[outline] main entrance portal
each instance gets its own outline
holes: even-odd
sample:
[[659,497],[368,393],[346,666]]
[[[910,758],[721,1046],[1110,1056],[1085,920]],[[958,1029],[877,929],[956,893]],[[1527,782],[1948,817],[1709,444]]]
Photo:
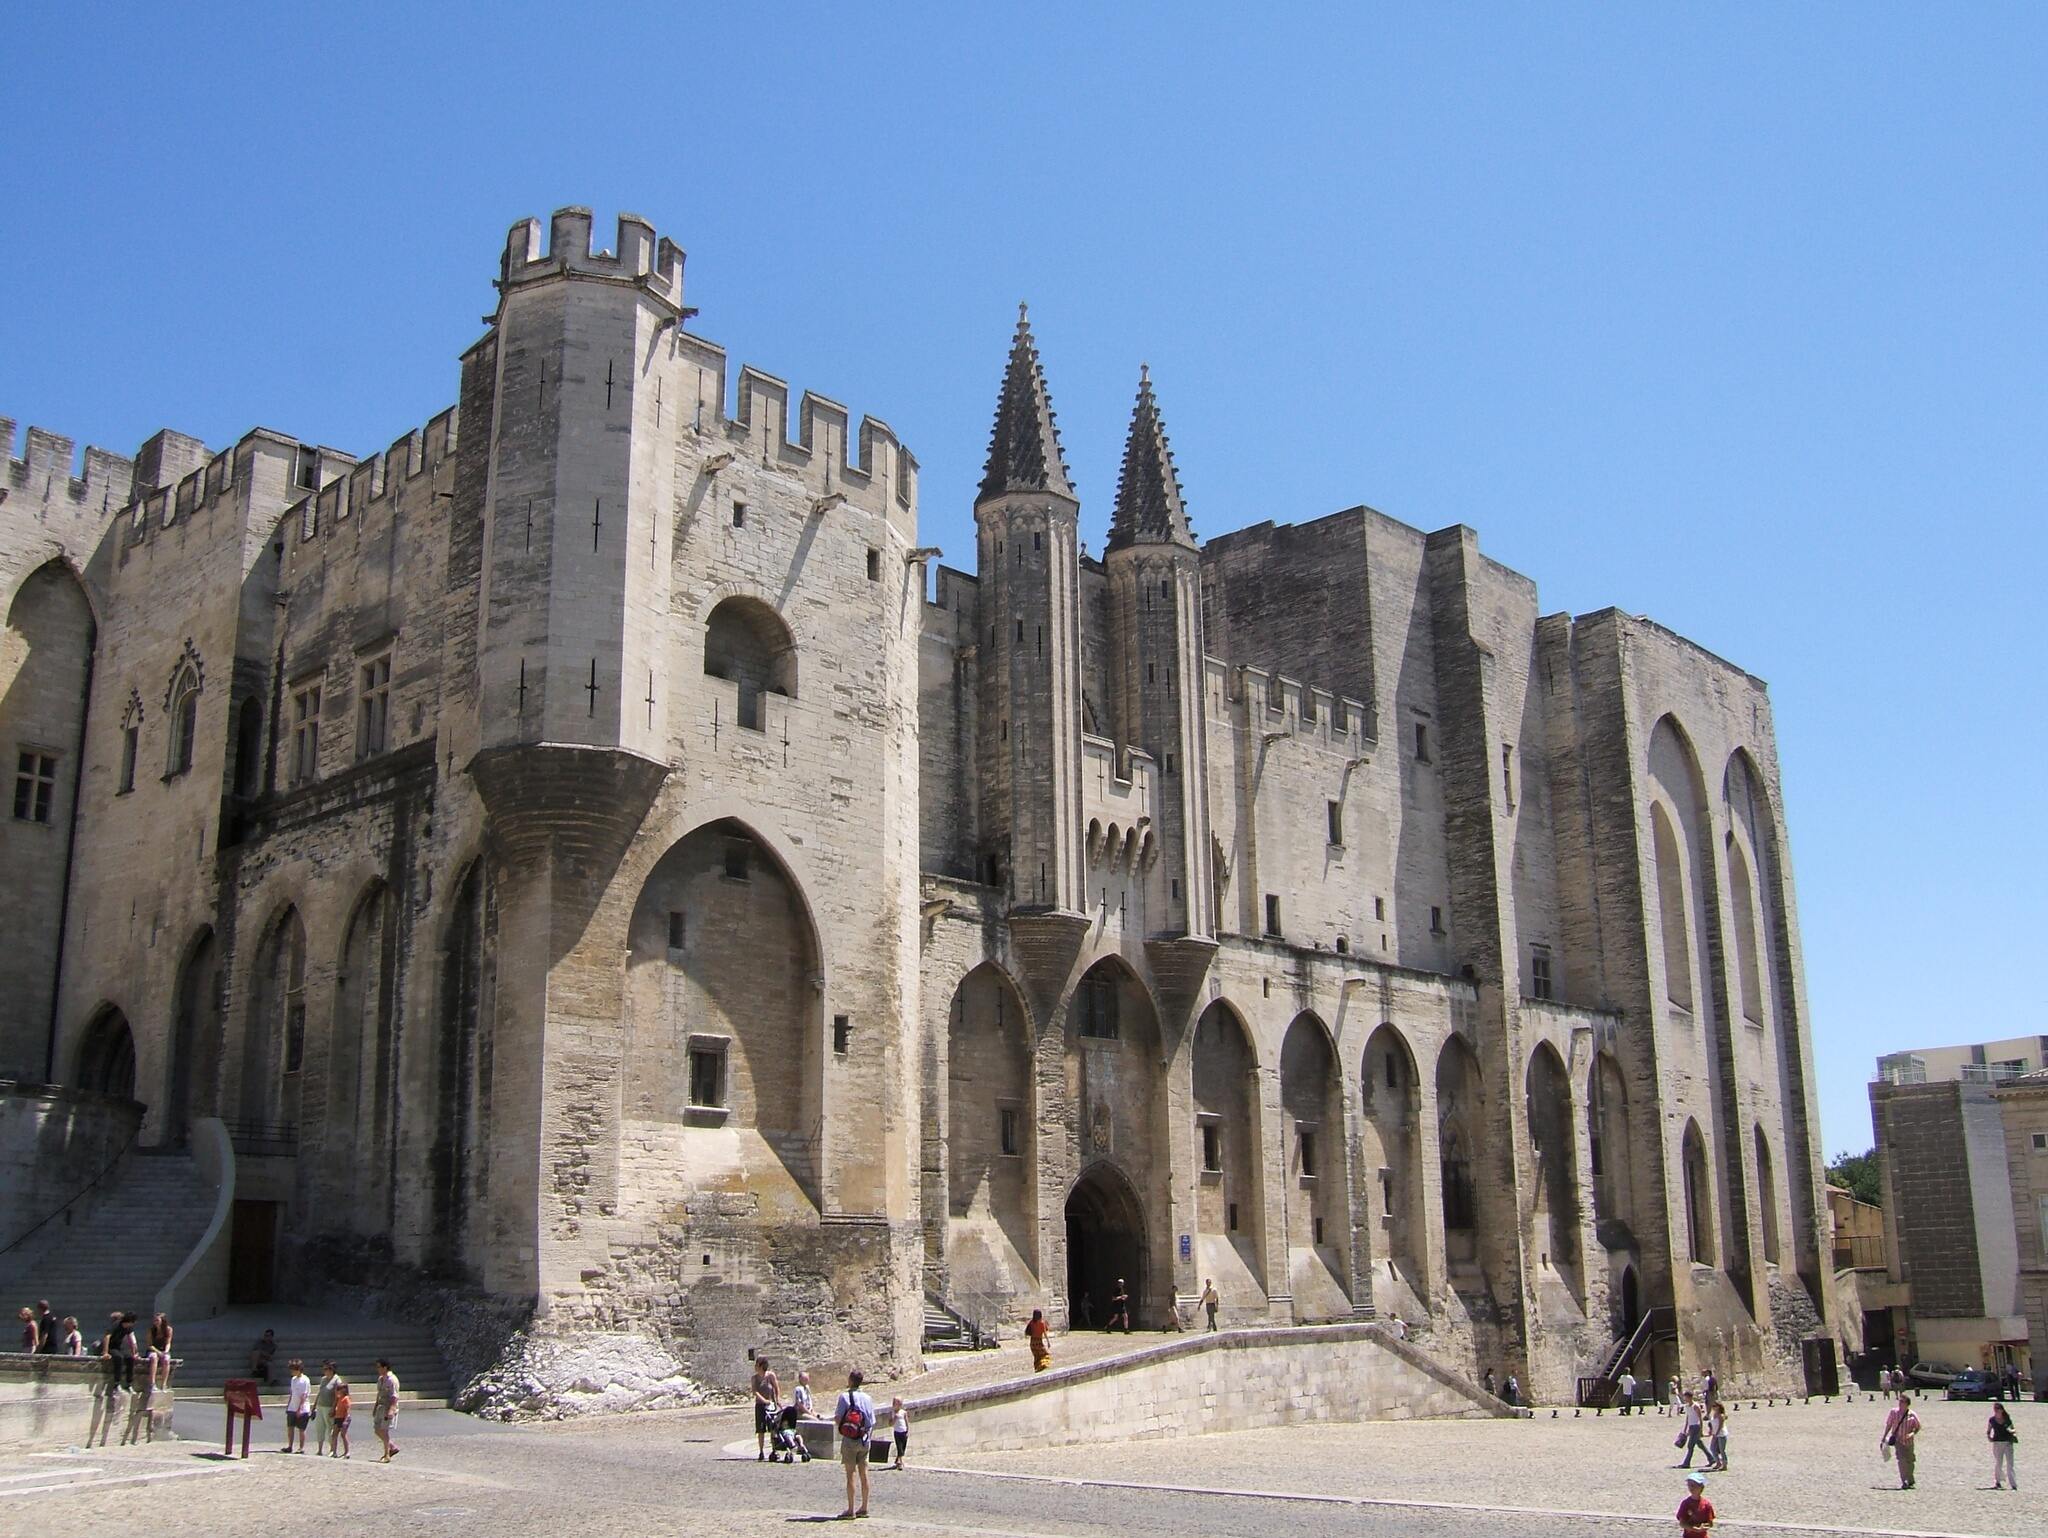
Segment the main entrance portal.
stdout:
[[1076,1327],[1104,1327],[1108,1322],[1120,1278],[1131,1301],[1131,1325],[1140,1328],[1150,1319],[1143,1215],[1136,1194],[1123,1174],[1108,1164],[1097,1164],[1077,1182],[1066,1202],[1068,1294],[1071,1321]]

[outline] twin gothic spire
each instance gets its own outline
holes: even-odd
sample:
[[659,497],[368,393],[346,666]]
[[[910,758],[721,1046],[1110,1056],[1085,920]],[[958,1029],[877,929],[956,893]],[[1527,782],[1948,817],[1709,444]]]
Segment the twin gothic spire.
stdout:
[[[1052,493],[1075,500],[1026,307],[1021,306],[997,408],[986,469],[977,501],[984,501],[1010,493]],[[1126,444],[1107,548],[1112,551],[1140,543],[1177,543],[1193,548],[1196,542],[1187,515],[1172,453],[1149,378],[1149,368],[1141,366],[1139,389]]]

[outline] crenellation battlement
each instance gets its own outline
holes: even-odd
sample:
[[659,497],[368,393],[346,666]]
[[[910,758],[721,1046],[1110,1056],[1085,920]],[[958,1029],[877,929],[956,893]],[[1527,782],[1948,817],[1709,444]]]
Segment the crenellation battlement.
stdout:
[[[295,560],[300,546],[323,539],[350,525],[394,512],[396,499],[413,483],[424,477],[431,481],[438,469],[453,456],[456,444],[456,408],[450,406],[423,426],[401,435],[386,450],[359,461],[348,461],[342,471],[316,491],[292,503],[279,527],[288,540],[287,567]],[[324,456],[339,458],[330,450],[322,450]]]
[[17,424],[12,418],[0,418],[0,462],[4,462],[6,500],[35,501],[44,512],[54,508],[96,518],[113,515],[132,497],[135,461],[88,444],[78,465],[74,439],[33,426],[27,429],[22,458],[13,457]]
[[[820,495],[845,492],[871,511],[887,516],[889,499],[905,510],[915,508],[917,462],[887,423],[864,414],[855,430],[849,408],[839,402],[806,389],[798,400],[796,438],[789,437],[789,383],[750,364],[740,366],[732,415],[725,423],[727,437],[746,446],[750,456],[797,471]],[[886,498],[878,492],[884,480],[893,488]]]
[[632,283],[679,311],[683,310],[685,253],[673,240],[658,236],[651,223],[637,214],[620,213],[613,250],[594,249],[592,243],[592,210],[572,205],[556,210],[550,218],[546,248],[542,246],[539,220],[530,218],[515,223],[508,233],[499,286],[504,291],[525,284],[566,276],[588,277]]
[[1213,704],[1225,700],[1241,705],[1254,726],[1263,722],[1266,729],[1327,740],[1335,744],[1361,745],[1372,740],[1371,714],[1363,703],[1249,664],[1232,667],[1216,659],[1204,657],[1205,675]]

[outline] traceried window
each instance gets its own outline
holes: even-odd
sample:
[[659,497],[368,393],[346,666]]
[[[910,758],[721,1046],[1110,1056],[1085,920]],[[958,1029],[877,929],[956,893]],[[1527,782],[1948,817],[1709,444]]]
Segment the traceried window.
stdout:
[[1099,969],[1083,979],[1079,992],[1079,1035],[1089,1038],[1115,1040],[1120,1034],[1117,979],[1108,969]]
[[56,775],[56,759],[54,755],[34,749],[24,749],[19,752],[14,798],[13,815],[17,821],[47,824],[51,821]]
[[386,652],[360,663],[357,714],[357,757],[365,758],[385,751],[388,743],[391,654]]
[[170,716],[171,738],[166,777],[172,777],[189,772],[193,765],[196,744],[197,714],[201,683],[197,670],[188,665],[179,675],[173,688]]
[[139,751],[139,724],[131,721],[123,726],[118,794],[133,792]]
[[319,742],[322,690],[318,682],[294,691],[292,709],[292,748],[291,779],[293,784],[305,784],[317,778],[319,770]]

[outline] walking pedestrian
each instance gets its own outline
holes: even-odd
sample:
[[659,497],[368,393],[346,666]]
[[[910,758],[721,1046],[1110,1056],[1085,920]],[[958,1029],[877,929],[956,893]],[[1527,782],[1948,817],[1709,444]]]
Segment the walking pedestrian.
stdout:
[[1218,1313],[1220,1305],[1220,1296],[1211,1278],[1205,1280],[1200,1302],[1206,1314],[1208,1332],[1216,1332],[1218,1327]]
[[1667,1391],[1667,1398],[1666,1402],[1669,1407],[1669,1413],[1676,1415],[1682,1413],[1682,1392],[1679,1378],[1674,1374],[1669,1381]]
[[1073,1312],[1073,1328],[1091,1329],[1093,1325],[1094,1308],[1092,1293],[1084,1291],[1076,1302]]
[[1493,1371],[1489,1368],[1484,1371],[1482,1381],[1485,1392],[1490,1396],[1496,1396],[1496,1381]]
[[1111,1314],[1106,1328],[1112,1332],[1121,1324],[1122,1332],[1128,1335],[1131,1331],[1130,1308],[1130,1299],[1125,1279],[1119,1276],[1111,1302]]
[[84,1353],[84,1343],[76,1317],[68,1316],[62,1320],[59,1349],[61,1354],[73,1357],[82,1357]]
[[350,1455],[349,1430],[352,1412],[352,1396],[348,1381],[337,1376],[334,1400],[333,1433],[330,1456],[338,1455],[346,1460]]
[[[867,1517],[870,1498],[869,1464],[875,1420],[873,1400],[862,1390],[863,1374],[856,1368],[849,1373],[846,1389],[837,1398],[834,1415],[846,1485],[846,1507],[838,1516],[843,1519]],[[856,1508],[856,1486],[858,1490],[858,1504]]]
[[1703,1374],[1700,1392],[1700,1397],[1703,1404],[1710,1405],[1714,1402],[1718,1387],[1718,1380],[1715,1373],[1709,1368]]
[[1896,1406],[1888,1414],[1881,1440],[1881,1448],[1897,1459],[1901,1489],[1915,1488],[1917,1452],[1917,1436],[1921,1428],[1920,1419],[1912,1409],[1910,1394],[1900,1393]]
[[24,1305],[18,1311],[18,1319],[21,1325],[20,1344],[19,1350],[24,1354],[33,1354],[37,1352],[40,1342],[40,1332],[34,1311],[31,1307]]
[[902,1398],[898,1396],[892,1399],[892,1430],[895,1453],[893,1468],[898,1471],[902,1471],[908,1443],[910,1426],[908,1410]]
[[1703,1408],[1691,1394],[1687,1392],[1682,1399],[1683,1424],[1673,1444],[1683,1449],[1684,1457],[1679,1467],[1690,1468],[1695,1450],[1703,1450]]
[[1687,1480],[1687,1495],[1681,1502],[1676,1515],[1682,1538],[1706,1538],[1715,1525],[1715,1511],[1705,1492],[1706,1481],[1703,1473],[1692,1473]]
[[1631,1414],[1636,1390],[1636,1380],[1631,1372],[1624,1370],[1618,1381],[1620,1413],[1625,1416]]
[[2016,1492],[2018,1488],[2015,1463],[2017,1435],[2012,1419],[2003,1402],[1995,1402],[1987,1427],[1987,1438],[1991,1445],[1995,1490],[2009,1487]]
[[283,1452],[303,1455],[306,1430],[312,1419],[313,1388],[300,1360],[292,1359],[288,1365],[287,1399],[285,1408],[286,1436]]
[[373,1403],[373,1429],[384,1450],[379,1461],[387,1463],[400,1452],[400,1448],[393,1439],[398,1411],[399,1381],[388,1360],[380,1358],[376,1363],[377,1374],[375,1396]]
[[769,1436],[780,1409],[779,1382],[766,1356],[757,1356],[753,1363],[752,1386],[755,1424],[757,1435],[757,1461],[767,1461]]
[[38,1352],[45,1354],[55,1354],[58,1349],[59,1320],[54,1314],[48,1300],[39,1300],[36,1306],[36,1322],[39,1334]]
[[1035,1309],[1025,1331],[1035,1372],[1046,1370],[1052,1359],[1049,1343],[1049,1323],[1045,1320],[1042,1310]]
[[1511,1406],[1519,1406],[1521,1402],[1521,1391],[1517,1376],[1510,1372],[1505,1382],[1503,1397],[1505,1402]]
[[336,1363],[332,1359],[322,1362],[321,1379],[315,1390],[313,1406],[315,1437],[314,1455],[319,1456],[329,1452],[329,1444],[333,1438],[334,1404],[337,1386],[340,1381]]
[[1726,1450],[1727,1443],[1726,1426],[1726,1409],[1724,1404],[1716,1400],[1710,1403],[1705,1420],[1705,1444],[1709,1459],[1707,1466],[1710,1471],[1723,1472],[1727,1471]]
[[1889,1365],[1880,1366],[1878,1377],[1878,1388],[1880,1393],[1889,1396],[1892,1386],[1892,1375]]

